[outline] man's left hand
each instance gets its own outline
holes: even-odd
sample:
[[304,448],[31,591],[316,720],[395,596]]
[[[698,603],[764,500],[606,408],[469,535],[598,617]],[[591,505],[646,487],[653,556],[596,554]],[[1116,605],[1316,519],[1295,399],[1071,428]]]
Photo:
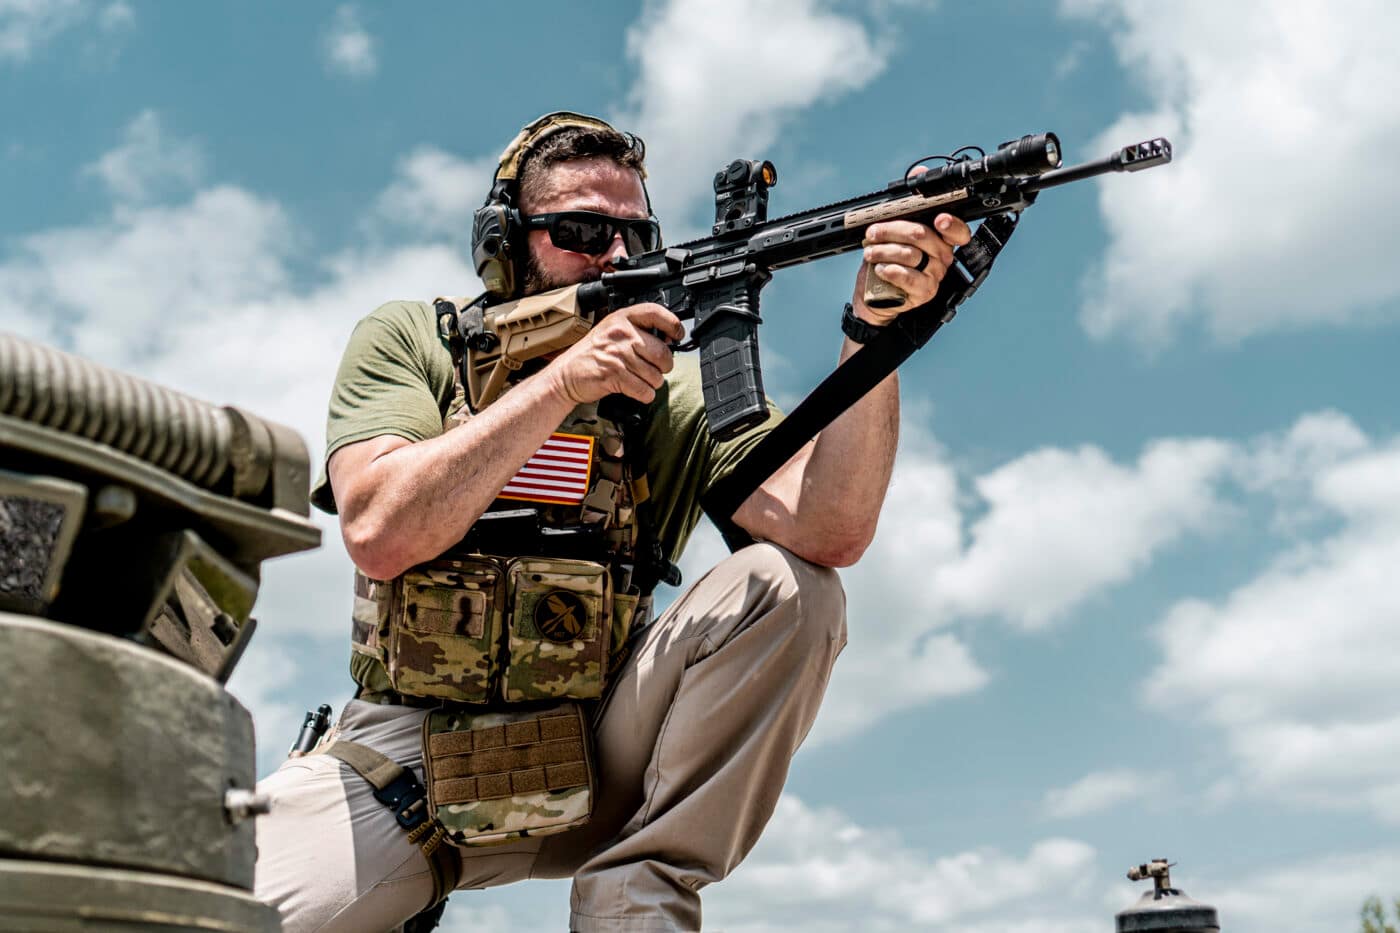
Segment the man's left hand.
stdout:
[[[864,262],[857,277],[853,305],[855,316],[879,327],[890,323],[901,313],[924,304],[934,296],[943,277],[954,259],[953,249],[970,242],[971,230],[963,220],[947,213],[936,216],[932,227],[911,221],[897,220],[874,224],[866,230]],[[866,278],[872,269],[883,279],[906,292],[908,299],[900,307],[874,309],[867,307],[863,300]]]

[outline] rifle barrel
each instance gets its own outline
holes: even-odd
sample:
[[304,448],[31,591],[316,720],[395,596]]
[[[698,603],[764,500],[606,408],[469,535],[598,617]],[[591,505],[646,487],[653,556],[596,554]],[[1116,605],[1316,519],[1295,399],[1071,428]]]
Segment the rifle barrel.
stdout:
[[1125,147],[1104,158],[1048,172],[1041,175],[1025,179],[1021,184],[1022,191],[1031,193],[1111,172],[1138,171],[1170,162],[1172,158],[1172,147],[1167,139],[1161,137]]

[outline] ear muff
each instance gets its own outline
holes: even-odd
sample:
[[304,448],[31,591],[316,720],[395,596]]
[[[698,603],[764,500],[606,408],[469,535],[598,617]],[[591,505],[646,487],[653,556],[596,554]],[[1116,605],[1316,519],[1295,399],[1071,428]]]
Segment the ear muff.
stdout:
[[[518,173],[526,155],[544,139],[565,128],[576,127],[618,133],[628,140],[640,156],[644,156],[645,146],[641,139],[629,133],[621,133],[606,122],[590,116],[573,112],[561,111],[541,116],[524,127],[508,145],[500,157],[487,200],[473,215],[472,258],[477,273],[489,294],[502,299],[514,298],[521,283],[518,273],[525,256],[526,240],[518,204]],[[645,168],[640,170],[649,215],[651,204],[645,185]]]
[[472,256],[476,271],[485,289],[494,296],[508,298],[516,293],[516,265],[514,253],[518,245],[511,242],[511,232],[521,228],[518,211],[498,201],[492,201],[475,211],[472,240]]

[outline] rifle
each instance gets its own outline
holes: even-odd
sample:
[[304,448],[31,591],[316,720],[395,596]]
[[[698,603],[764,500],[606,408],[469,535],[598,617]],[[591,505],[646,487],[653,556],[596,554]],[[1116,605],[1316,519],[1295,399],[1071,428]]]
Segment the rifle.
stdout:
[[[949,156],[930,156],[909,167],[942,158],[944,165],[891,181],[884,189],[771,220],[767,218],[769,191],[778,178],[770,161],[735,160],[715,175],[716,214],[711,236],[620,260],[598,280],[492,305],[484,295],[458,316],[458,327],[466,346],[463,374],[472,411],[480,410],[497,397],[511,375],[527,361],[572,345],[609,311],[648,301],[662,304],[683,320],[693,320],[688,341],[675,349],[698,349],[709,431],[722,441],[767,418],[758,347],[759,295],[776,270],[862,248],[866,228],[877,222],[901,218],[927,223],[945,211],[969,222],[1000,216],[1014,222],[1042,190],[1110,172],[1137,171],[1171,161],[1170,142],[1162,137],[1124,147],[1106,158],[1062,169],[1058,137],[1049,132],[1005,142],[989,155],[977,147],[965,147]],[[1011,227],[1004,223],[959,250],[939,293],[928,305],[939,305],[939,324],[980,284]],[[870,273],[866,302],[874,307],[899,307],[904,293]]]

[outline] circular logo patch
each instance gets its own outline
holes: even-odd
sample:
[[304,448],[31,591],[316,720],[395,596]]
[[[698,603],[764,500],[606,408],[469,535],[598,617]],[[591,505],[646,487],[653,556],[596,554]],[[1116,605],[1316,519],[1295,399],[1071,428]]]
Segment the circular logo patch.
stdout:
[[548,639],[557,643],[571,642],[579,636],[583,629],[586,618],[586,612],[582,601],[577,594],[564,590],[554,590],[536,604],[534,617],[538,630]]

